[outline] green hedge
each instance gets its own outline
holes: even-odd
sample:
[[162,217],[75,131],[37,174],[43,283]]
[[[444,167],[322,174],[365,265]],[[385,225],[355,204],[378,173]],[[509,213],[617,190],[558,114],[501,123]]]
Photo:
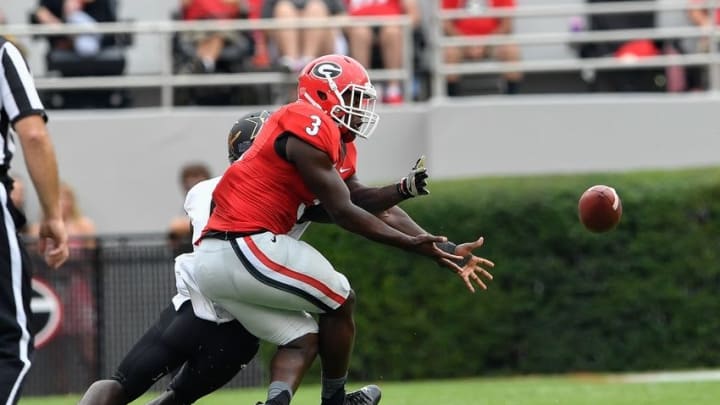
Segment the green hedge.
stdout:
[[[347,274],[357,294],[357,336],[351,371],[353,379],[393,379],[450,377],[488,374],[639,370],[715,366],[720,364],[720,168],[681,171],[512,178],[485,178],[431,183],[432,195],[407,202],[402,205],[426,230],[465,242],[484,234],[487,245],[478,253],[496,261],[495,278],[488,291],[471,295],[457,277],[426,259],[358,237],[331,225],[313,225],[305,239],[323,252],[339,270]],[[577,199],[592,184],[610,184],[618,189],[625,210],[620,226],[609,234],[590,234],[577,221]]]

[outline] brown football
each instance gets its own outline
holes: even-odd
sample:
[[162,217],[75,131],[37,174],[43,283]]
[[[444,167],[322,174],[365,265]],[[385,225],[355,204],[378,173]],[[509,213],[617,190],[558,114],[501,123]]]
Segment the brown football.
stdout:
[[578,205],[578,213],[580,221],[586,229],[596,233],[606,232],[614,228],[619,222],[622,215],[622,204],[619,196],[614,188],[604,185],[595,185],[586,190],[580,198]]

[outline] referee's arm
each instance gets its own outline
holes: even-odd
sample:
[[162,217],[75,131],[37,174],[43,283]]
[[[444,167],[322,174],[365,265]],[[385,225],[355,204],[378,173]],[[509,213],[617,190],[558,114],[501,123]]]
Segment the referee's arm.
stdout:
[[28,171],[37,192],[45,219],[61,219],[61,213],[59,203],[59,186],[57,164],[53,146],[50,140],[43,118],[38,115],[28,115],[15,122],[14,128],[19,137]]
[[[45,254],[45,258],[49,266],[55,268],[61,265],[68,257],[67,237],[61,214],[59,199],[59,182],[56,155],[45,124],[46,116],[33,82],[24,60],[18,50],[11,43],[6,43],[1,62],[3,75],[0,87],[4,106],[11,124],[19,137],[28,172],[38,195],[43,216],[40,226],[40,247]],[[51,243],[47,246],[48,238]]]

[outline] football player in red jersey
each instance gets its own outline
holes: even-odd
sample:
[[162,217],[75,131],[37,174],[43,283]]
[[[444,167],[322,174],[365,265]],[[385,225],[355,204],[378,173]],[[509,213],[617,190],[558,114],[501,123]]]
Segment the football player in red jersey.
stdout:
[[[313,247],[288,235],[297,220],[298,211],[319,201],[332,221],[350,231],[382,243],[427,256],[456,272],[471,290],[473,281],[485,287],[479,276],[492,277],[482,266],[492,267],[491,261],[472,255],[472,250],[482,245],[482,239],[457,246],[447,242],[447,238],[426,233],[406,215],[394,223],[368,209],[374,201],[382,211],[407,198],[425,193],[425,170],[419,166],[397,184],[387,187],[353,189],[352,182],[343,181],[343,161],[355,136],[370,137],[380,119],[374,110],[376,94],[364,67],[352,58],[340,55],[327,55],[313,61],[301,72],[298,85],[299,100],[284,106],[272,114],[248,151],[226,171],[213,193],[214,208],[197,246],[197,282],[201,293],[230,312],[255,336],[280,346],[290,344],[300,331],[319,334],[319,352],[322,362],[322,405],[341,405],[347,403],[376,404],[380,396],[347,399],[344,390],[355,331],[353,316],[354,295],[345,276],[339,272]],[[266,405],[289,405],[297,382],[275,376]],[[318,313],[319,324],[308,313]],[[362,198],[366,209],[359,207],[357,201]]]
[[[80,400],[79,405],[122,405],[130,403],[148,390],[160,377],[179,369],[166,391],[148,405],[176,405],[189,404],[220,388],[245,366],[258,350],[258,339],[250,334],[238,322],[215,310],[208,310],[212,305],[195,288],[193,254],[182,254],[175,259],[175,273],[178,292],[157,320],[127,353],[110,379],[99,380],[92,384]],[[299,378],[290,376],[302,376],[315,359],[317,352],[317,335],[300,335],[290,344],[278,348],[270,369],[271,379],[281,372],[285,379],[292,378],[299,384]],[[250,146],[269,114],[266,110],[248,114],[237,120],[228,134],[228,157],[231,164],[240,158]],[[203,229],[209,216],[212,191],[220,178],[216,177],[199,183],[187,194],[184,206],[196,235]],[[328,218],[320,207],[313,207],[301,224],[296,224],[290,233],[294,238],[300,238],[314,216],[319,219]],[[362,398],[379,398],[380,392],[378,387],[370,385],[348,394],[346,403],[362,403]],[[349,145],[343,164],[342,178],[346,179],[354,175],[356,162],[355,145]]]

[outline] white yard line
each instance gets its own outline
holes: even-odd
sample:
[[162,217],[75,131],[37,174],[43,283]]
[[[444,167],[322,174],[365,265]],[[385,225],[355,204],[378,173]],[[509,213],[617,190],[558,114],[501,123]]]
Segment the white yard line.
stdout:
[[633,383],[654,383],[677,382],[691,382],[714,381],[720,381],[720,370],[698,370],[696,371],[685,371],[663,372],[642,373],[624,374],[611,376],[610,379],[622,382]]

